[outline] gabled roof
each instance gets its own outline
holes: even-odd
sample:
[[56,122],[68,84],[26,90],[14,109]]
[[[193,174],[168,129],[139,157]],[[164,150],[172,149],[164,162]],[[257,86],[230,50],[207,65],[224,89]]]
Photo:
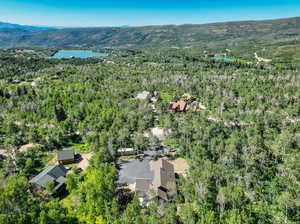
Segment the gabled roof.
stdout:
[[167,192],[163,191],[163,190],[159,188],[158,187],[157,194],[158,197],[167,201],[168,199],[168,197]]
[[185,101],[181,100],[174,102],[170,102],[171,108],[173,110],[180,112],[184,112],[186,110],[187,104]]
[[[168,194],[172,195],[177,192],[176,191],[176,182],[175,178],[174,167],[171,163],[164,159],[160,159],[156,161],[152,161],[150,164],[150,168],[153,173],[153,178],[151,179],[136,179],[136,187],[135,185],[136,192],[144,192],[148,194],[148,197],[158,197],[164,200],[168,200]],[[155,194],[153,195],[152,196],[150,192],[152,190]]]
[[151,179],[144,179],[140,178],[142,179],[136,179],[136,185],[135,187],[136,191],[141,191],[145,192],[149,190],[151,182]]
[[69,149],[65,150],[59,151],[57,153],[57,157],[59,161],[64,160],[74,159],[74,149]]
[[153,180],[152,183],[153,187],[156,188],[162,187],[166,189],[167,190],[174,190],[172,189],[171,189],[175,183],[175,179],[174,166],[166,160],[162,159],[160,159],[150,164],[151,170],[153,170],[154,174]]
[[64,166],[60,165],[56,165],[58,166],[50,166],[48,167],[36,176],[29,181],[29,183],[33,183],[38,185],[42,187],[46,187],[46,183],[50,181],[54,181],[59,183],[57,184],[62,184],[65,182],[65,179],[63,179],[66,175],[67,171]]
[[54,189],[55,190],[59,189],[66,181],[66,178],[62,176],[57,179],[56,180],[57,184]]

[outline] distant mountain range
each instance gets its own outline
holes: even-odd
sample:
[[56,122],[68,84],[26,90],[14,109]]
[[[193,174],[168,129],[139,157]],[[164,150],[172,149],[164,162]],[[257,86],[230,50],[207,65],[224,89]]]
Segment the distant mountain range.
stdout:
[[204,45],[211,45],[224,43],[234,45],[238,43],[248,42],[252,43],[262,42],[295,40],[300,38],[300,17],[295,18],[259,21],[247,21],[235,22],[217,23],[198,25],[171,25],[159,26],[129,27],[125,26],[121,27],[78,28],[63,28],[59,29],[55,27],[43,27],[25,26],[16,24],[0,23],[0,47],[19,47],[23,46],[30,47],[36,46],[43,47],[68,48],[75,48],[82,47],[86,48],[93,47],[120,47],[124,48],[141,47],[159,47],[163,46],[172,47],[188,47]]
[[[32,30],[47,30],[60,29],[77,28],[85,28],[83,27],[77,27],[59,26],[35,26],[25,25],[15,24],[11,23],[3,22],[0,21],[0,29],[15,29]],[[115,27],[124,28],[128,28],[131,26],[127,25],[123,25],[121,26],[117,26]],[[108,28],[106,27],[97,27],[100,28]]]
[[46,27],[33,26],[23,25],[8,23],[4,22],[0,22],[0,29],[15,29],[32,30],[44,30],[55,29],[55,27],[48,27],[44,26]]

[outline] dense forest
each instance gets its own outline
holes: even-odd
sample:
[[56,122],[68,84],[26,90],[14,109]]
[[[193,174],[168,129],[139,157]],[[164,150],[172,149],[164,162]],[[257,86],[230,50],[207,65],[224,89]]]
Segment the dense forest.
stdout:
[[[239,60],[228,62],[209,58],[201,47],[194,49],[177,49],[109,50],[109,57],[81,59],[47,59],[56,49],[9,49],[0,51],[0,151],[4,154],[0,154],[0,224],[27,223],[50,224],[54,223],[123,224],[161,223],[168,224],[283,224],[295,224],[300,222],[300,131],[300,88],[299,64],[294,49],[300,45],[298,41],[265,45],[265,50],[258,52],[264,57],[270,57],[274,60],[269,63],[259,62],[253,57],[254,49],[243,51],[243,46],[236,47],[229,55]],[[124,194],[118,183],[118,149],[132,147],[142,150],[161,144],[158,139],[145,137],[143,133],[153,127],[160,127],[169,132],[163,143],[166,147],[177,150],[174,157],[187,159],[189,167],[186,175],[177,177],[178,195],[162,209],[155,200],[148,206],[142,206],[133,194]],[[90,166],[82,171],[75,170],[67,176],[66,191],[63,195],[50,194],[44,197],[33,196],[28,181],[53,161],[53,151],[74,145],[83,152],[93,152]],[[193,112],[177,113],[168,111],[170,101],[176,100],[185,93],[193,95],[205,108]],[[135,98],[142,91],[156,92],[159,100],[153,104],[149,99],[141,100]],[[27,144],[34,144],[33,149],[25,151],[20,149]]]

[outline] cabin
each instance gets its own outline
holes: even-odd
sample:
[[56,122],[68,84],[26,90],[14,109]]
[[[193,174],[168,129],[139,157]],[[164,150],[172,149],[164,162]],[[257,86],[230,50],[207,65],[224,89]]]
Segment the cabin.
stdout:
[[67,171],[66,168],[62,165],[58,165],[54,166],[50,166],[48,167],[36,176],[29,181],[32,190],[35,195],[42,196],[46,193],[46,187],[49,182],[53,182],[54,184],[54,192],[60,191],[64,185],[65,184]]
[[173,164],[164,159],[158,159],[160,160],[150,162],[150,170],[152,171],[153,175],[152,179],[138,178],[136,180],[135,190],[136,194],[139,199],[141,204],[145,205],[149,205],[152,200],[156,199],[160,202],[164,203],[168,202],[177,194],[176,183],[174,168]]
[[67,150],[58,151],[57,154],[57,159],[59,164],[64,164],[73,163],[75,160],[75,154],[74,149],[65,149]]

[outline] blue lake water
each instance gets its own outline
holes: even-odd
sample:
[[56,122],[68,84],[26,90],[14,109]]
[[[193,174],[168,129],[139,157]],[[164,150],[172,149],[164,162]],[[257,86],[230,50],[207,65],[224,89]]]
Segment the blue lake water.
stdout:
[[99,57],[103,57],[108,56],[108,54],[102,53],[98,53],[90,51],[78,50],[61,50],[57,52],[51,57],[50,58],[62,59],[63,58],[73,58],[71,57],[78,58],[84,58]]
[[226,57],[222,57],[216,56],[217,57],[213,57],[212,59],[218,61],[233,62],[235,61],[235,59]]

